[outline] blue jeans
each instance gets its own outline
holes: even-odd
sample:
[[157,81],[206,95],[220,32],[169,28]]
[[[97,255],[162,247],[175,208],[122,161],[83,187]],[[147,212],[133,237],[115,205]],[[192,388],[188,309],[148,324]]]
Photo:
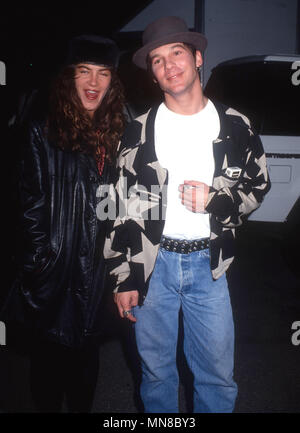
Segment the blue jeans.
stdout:
[[144,304],[134,308],[134,314],[137,319],[135,326],[136,341],[142,364],[142,381],[140,391],[146,413],[178,413],[178,393],[179,379],[176,364],[176,357],[180,308],[182,307],[184,336],[184,351],[187,362],[194,377],[194,412],[233,412],[238,387],[233,379],[234,349],[234,329],[230,299],[225,275],[214,281],[211,275],[209,249],[185,254],[181,254],[160,249]]

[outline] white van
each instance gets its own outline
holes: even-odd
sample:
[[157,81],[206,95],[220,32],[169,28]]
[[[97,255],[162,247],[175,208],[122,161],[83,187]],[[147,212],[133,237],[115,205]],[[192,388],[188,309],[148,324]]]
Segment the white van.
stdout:
[[221,63],[213,69],[205,89],[206,95],[213,100],[215,99],[238,110],[249,118],[254,128],[261,138],[267,158],[267,163],[271,181],[271,188],[260,207],[250,215],[249,221],[286,222],[293,213],[293,220],[296,214],[300,222],[300,82],[300,56],[277,55],[255,56],[234,59]]

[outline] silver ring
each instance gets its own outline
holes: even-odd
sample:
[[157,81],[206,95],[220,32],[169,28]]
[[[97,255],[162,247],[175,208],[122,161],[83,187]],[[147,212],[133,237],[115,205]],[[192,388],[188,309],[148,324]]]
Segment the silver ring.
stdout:
[[125,318],[126,317],[131,313],[131,310],[125,310],[127,311],[123,310],[123,314]]

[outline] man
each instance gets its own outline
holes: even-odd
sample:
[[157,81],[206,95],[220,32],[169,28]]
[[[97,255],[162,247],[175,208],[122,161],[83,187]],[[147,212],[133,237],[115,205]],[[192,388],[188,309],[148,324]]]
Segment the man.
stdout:
[[120,176],[116,184],[116,195],[119,211],[103,253],[110,263],[110,273],[115,280],[115,301],[121,316],[134,322],[137,346],[142,362],[141,395],[146,412],[178,412],[178,375],[176,365],[176,348],[178,336],[178,312],[182,309],[184,333],[184,351],[189,366],[194,376],[194,412],[233,412],[238,387],[233,379],[234,331],[231,306],[225,272],[233,260],[234,228],[242,223],[242,218],[258,207],[269,187],[265,158],[260,140],[252,131],[248,119],[234,110],[209,100],[203,94],[198,71],[202,64],[202,54],[208,43],[202,34],[189,31],[184,21],[176,17],[165,17],[150,23],[143,35],[143,47],[134,54],[133,61],[138,67],[148,69],[164,93],[164,102],[131,123],[124,136],[118,162]]

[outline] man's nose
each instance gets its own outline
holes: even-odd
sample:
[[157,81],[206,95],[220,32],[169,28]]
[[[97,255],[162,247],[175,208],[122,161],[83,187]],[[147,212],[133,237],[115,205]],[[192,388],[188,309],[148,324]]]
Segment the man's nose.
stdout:
[[165,61],[165,68],[168,69],[172,68],[173,67],[175,63],[174,62],[171,58],[166,58]]

